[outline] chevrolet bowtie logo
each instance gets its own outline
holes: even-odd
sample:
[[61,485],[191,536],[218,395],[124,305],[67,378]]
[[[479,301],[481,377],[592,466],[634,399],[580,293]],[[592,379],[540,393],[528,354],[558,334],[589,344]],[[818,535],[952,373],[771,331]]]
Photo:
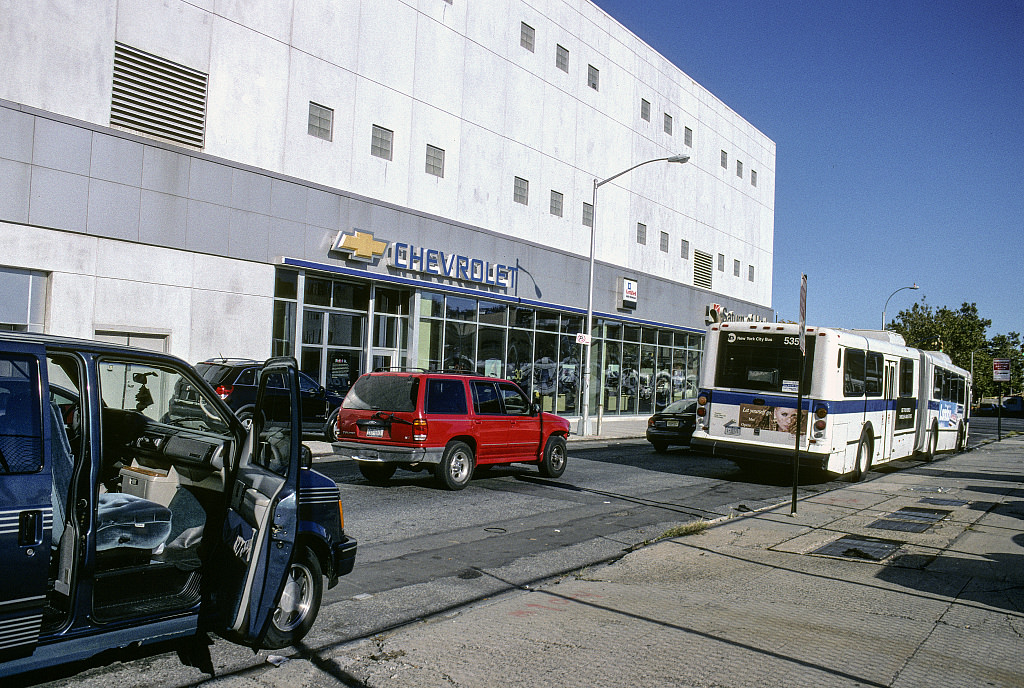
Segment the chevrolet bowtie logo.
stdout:
[[331,249],[332,251],[349,252],[352,259],[369,262],[375,257],[383,255],[388,246],[388,242],[374,239],[373,233],[356,230],[350,234],[343,231],[339,232]]

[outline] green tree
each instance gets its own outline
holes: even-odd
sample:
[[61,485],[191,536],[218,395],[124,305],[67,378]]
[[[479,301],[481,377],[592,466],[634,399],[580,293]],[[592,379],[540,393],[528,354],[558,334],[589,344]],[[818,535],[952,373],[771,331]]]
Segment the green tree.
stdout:
[[[923,299],[908,310],[901,311],[888,327],[901,334],[909,346],[930,350],[942,351],[949,355],[955,364],[967,370],[973,369],[975,374],[974,397],[991,396],[996,392],[991,373],[993,357],[1014,358],[999,352],[1015,350],[1019,358],[1021,354],[1019,334],[999,335],[989,340],[986,331],[991,325],[991,320],[980,317],[975,303],[963,303],[958,310],[945,307],[934,309]],[[1014,365],[1015,374],[1019,377],[1022,373],[1019,362]],[[1016,387],[1020,387],[1019,378]]]

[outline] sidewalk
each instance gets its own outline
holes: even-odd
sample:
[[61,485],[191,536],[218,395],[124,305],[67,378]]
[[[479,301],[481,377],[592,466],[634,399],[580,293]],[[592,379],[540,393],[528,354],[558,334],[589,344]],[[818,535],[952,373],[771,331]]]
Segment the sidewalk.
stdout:
[[1024,686],[1024,439],[1013,438],[913,468],[885,468],[879,477],[804,499],[791,517],[789,504],[711,524],[701,532],[665,540],[633,552],[613,564],[581,572],[533,590],[520,589],[449,615],[403,628],[354,645],[331,648],[247,676],[246,685],[347,685],[419,687],[572,686],[588,687],[704,686],[747,688],[754,686]]

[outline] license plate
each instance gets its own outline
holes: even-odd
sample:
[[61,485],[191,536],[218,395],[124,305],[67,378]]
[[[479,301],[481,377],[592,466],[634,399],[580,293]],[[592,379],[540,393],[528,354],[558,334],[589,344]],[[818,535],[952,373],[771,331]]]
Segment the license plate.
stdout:
[[668,427],[678,427],[679,425],[679,421],[677,420],[667,420],[665,424],[667,428]]
[[371,427],[366,429],[366,437],[383,438],[384,434],[384,429],[379,427]]
[[740,435],[740,426],[724,426],[724,433],[727,435]]

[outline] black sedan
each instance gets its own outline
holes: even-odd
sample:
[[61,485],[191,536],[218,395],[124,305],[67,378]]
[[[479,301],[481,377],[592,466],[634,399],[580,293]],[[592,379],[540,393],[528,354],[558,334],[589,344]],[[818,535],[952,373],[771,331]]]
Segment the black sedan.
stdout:
[[685,399],[671,403],[661,411],[655,414],[649,419],[646,434],[647,439],[658,453],[667,451],[669,445],[689,445],[696,424],[696,399]]

